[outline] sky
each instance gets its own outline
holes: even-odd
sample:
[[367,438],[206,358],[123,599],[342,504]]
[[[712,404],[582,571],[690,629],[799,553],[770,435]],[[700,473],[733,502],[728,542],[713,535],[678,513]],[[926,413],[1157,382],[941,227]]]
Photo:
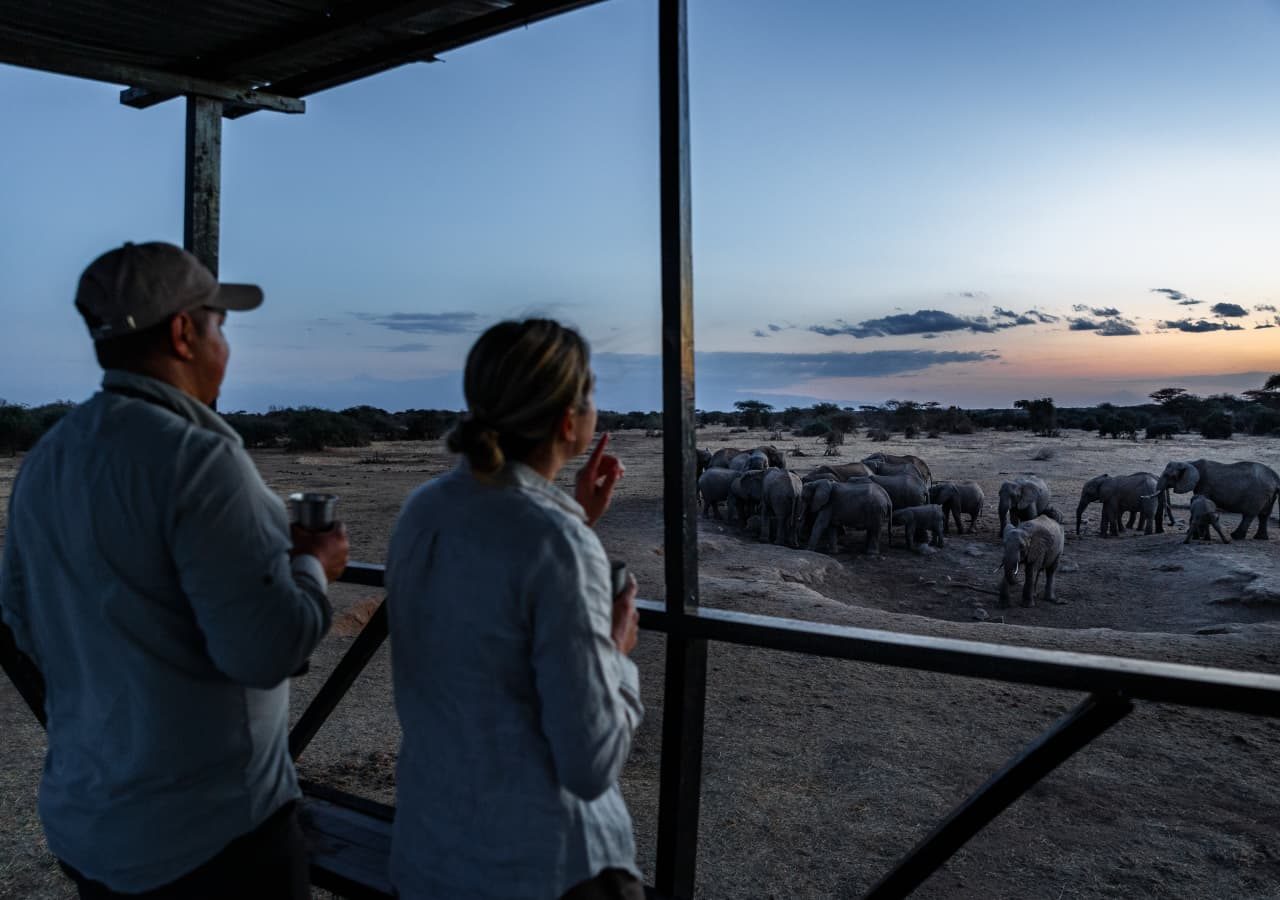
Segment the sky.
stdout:
[[[1256,389],[1280,364],[1280,1],[1084,0],[1075,3],[690,0],[689,38],[697,407],[723,410],[746,398],[782,407],[830,400],[847,406],[904,399],[1003,408],[1022,398],[1052,396],[1061,405],[1144,402],[1149,391],[1171,385],[1206,394]],[[231,364],[218,408],[258,410],[287,405],[461,408],[461,364],[480,330],[504,318],[546,314],[577,327],[591,343],[601,409],[660,408],[656,9],[649,0],[612,0],[310,98],[302,117],[263,112],[224,123],[221,278],[262,284],[268,300],[260,310],[230,316]],[[118,104],[120,87],[0,66],[0,399],[29,404],[88,397],[100,377],[85,330],[72,304],[77,276],[96,255],[127,240],[182,240],[183,110],[181,100],[138,111]]]

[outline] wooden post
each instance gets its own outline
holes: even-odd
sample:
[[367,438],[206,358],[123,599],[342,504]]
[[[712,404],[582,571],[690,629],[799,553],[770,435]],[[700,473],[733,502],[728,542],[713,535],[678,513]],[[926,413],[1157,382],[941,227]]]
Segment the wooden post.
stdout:
[[199,96],[187,96],[184,210],[184,247],[202,261],[216,277],[218,271],[220,220],[221,123],[223,106],[221,101]]
[[707,645],[706,639],[689,637],[681,626],[683,618],[698,607],[697,533],[694,363],[686,0],[659,0],[659,54],[660,188],[664,450],[664,493],[666,609],[673,626],[667,641],[655,885],[659,893],[687,899],[694,895],[701,779]]

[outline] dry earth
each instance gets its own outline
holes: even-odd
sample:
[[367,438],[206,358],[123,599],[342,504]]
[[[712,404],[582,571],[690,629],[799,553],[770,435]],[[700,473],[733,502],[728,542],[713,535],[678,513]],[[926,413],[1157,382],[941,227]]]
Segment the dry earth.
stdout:
[[[858,897],[943,816],[1011,756],[1082,698],[1062,692],[718,645],[711,645],[699,859],[699,897]],[[700,521],[701,600],[711,606],[882,629],[1280,673],[1280,530],[1273,521],[1270,541],[1184,546],[1185,507],[1169,534],[1097,538],[1098,506],[1091,507],[1084,537],[1069,536],[1058,590],[1068,605],[995,610],[997,548],[993,502],[974,536],[952,537],[937,554],[911,555],[899,541],[877,558],[844,551],[835,557],[759,543],[712,519]],[[918,891],[925,898],[1280,897],[1280,720],[1146,704],[1018,801]],[[917,453],[929,461],[936,477],[977,479],[992,499],[1006,475],[1032,471],[1048,480],[1060,510],[1073,513],[1081,484],[1094,474],[1160,470],[1168,459],[1253,459],[1280,469],[1280,442],[1249,438],[1213,443],[1187,436],[1160,443],[1105,440],[1075,431],[1058,440],[987,431],[971,436],[877,444],[854,438],[837,462],[880,450]],[[452,464],[438,444],[404,443],[302,456],[273,452],[255,454],[266,479],[280,493],[305,488],[337,491],[357,560],[380,561],[400,503],[411,488]],[[0,897],[33,898],[69,896],[43,844],[33,811],[44,737],[6,680],[0,680]],[[393,763],[398,742],[384,649],[302,758],[303,774],[387,801],[394,797]],[[599,531],[612,556],[627,560],[646,597],[662,595],[661,442],[631,431],[614,437],[628,472]],[[651,873],[656,822],[663,652],[661,635],[645,634],[636,652],[649,710],[622,781],[636,822],[641,866]],[[377,596],[365,589],[339,586],[333,600],[346,614],[315,655],[311,673],[294,682],[296,715],[350,643],[361,613]],[[777,441],[797,471],[827,461],[813,440]],[[703,430],[700,447],[754,446],[766,436]],[[17,461],[0,461],[0,498],[6,501]],[[1053,459],[1033,460],[1046,447]]]

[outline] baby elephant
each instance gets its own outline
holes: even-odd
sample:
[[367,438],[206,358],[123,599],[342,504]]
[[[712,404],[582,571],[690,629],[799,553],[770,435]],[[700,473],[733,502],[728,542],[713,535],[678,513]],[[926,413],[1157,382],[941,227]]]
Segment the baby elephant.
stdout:
[[1064,546],[1064,534],[1061,525],[1051,518],[1041,515],[1015,526],[1007,525],[1003,533],[1004,557],[997,569],[1004,568],[999,591],[999,607],[1009,607],[1010,590],[1020,569],[1025,565],[1022,605],[1028,607],[1034,604],[1033,596],[1036,579],[1043,570],[1045,577],[1044,601],[1058,603],[1055,593],[1055,576]]
[[1224,534],[1219,524],[1220,515],[1214,502],[1204,495],[1196,495],[1191,499],[1189,525],[1184,544],[1190,542],[1193,538],[1211,541],[1210,526],[1216,531],[1223,543],[1231,543],[1231,538]]
[[906,545],[909,550],[914,549],[916,542],[927,540],[929,544],[940,548],[944,546],[945,519],[942,506],[937,504],[929,504],[909,507],[894,511],[891,522],[895,526],[904,526]]

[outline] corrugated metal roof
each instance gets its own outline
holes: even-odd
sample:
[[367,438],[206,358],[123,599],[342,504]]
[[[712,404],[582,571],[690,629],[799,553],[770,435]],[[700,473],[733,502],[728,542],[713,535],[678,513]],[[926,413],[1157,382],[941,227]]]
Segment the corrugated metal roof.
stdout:
[[[126,67],[221,84],[239,90],[253,88],[288,97],[301,97],[414,61],[429,60],[436,54],[600,0],[376,0],[336,2],[320,0],[219,0],[215,2],[144,2],[133,0],[0,0],[0,62],[131,85]],[[138,92],[128,101],[141,107],[173,95]]]

